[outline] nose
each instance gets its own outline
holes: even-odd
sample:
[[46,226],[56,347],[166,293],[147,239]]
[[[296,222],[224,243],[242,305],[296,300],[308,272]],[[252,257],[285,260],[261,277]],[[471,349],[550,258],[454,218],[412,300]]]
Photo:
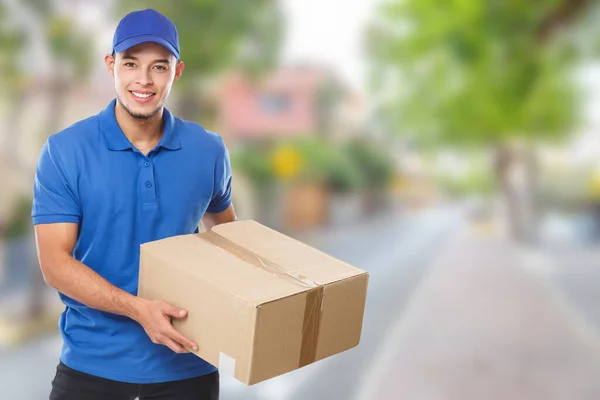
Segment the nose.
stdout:
[[149,70],[141,68],[137,77],[136,83],[140,85],[145,86],[151,85],[153,84],[152,77]]

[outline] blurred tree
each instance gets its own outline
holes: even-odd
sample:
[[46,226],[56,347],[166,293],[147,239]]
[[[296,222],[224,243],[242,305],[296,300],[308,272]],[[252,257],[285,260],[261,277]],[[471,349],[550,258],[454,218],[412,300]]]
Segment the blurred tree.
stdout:
[[0,138],[0,151],[2,155],[2,159],[9,163],[11,167],[17,167],[18,160],[14,146],[9,145],[10,137],[10,133],[18,131],[18,125],[25,98],[24,81],[24,77],[19,67],[19,55],[24,44],[24,34],[17,27],[10,23],[10,17],[8,14],[8,10],[4,4],[0,2],[0,71],[4,79],[0,80],[0,90],[3,94],[3,98],[8,101],[6,114],[7,118],[6,124]]
[[50,60],[50,71],[47,83],[47,91],[49,99],[48,122],[46,126],[46,133],[51,134],[59,131],[62,127],[66,102],[71,89],[87,81],[92,69],[92,37],[84,33],[76,24],[77,16],[69,13],[60,12],[60,4],[68,2],[57,0],[25,0],[28,9],[41,27]]
[[[388,0],[379,8],[377,16],[367,31],[366,44],[372,67],[371,85],[379,97],[378,115],[385,120],[384,126],[409,135],[423,145],[448,146],[490,146],[494,152],[496,177],[507,202],[512,233],[517,240],[533,238],[530,201],[523,201],[509,175],[518,155],[511,143],[527,144],[525,153],[520,154],[529,173],[529,188],[533,190],[535,166],[531,145],[537,141],[564,137],[576,124],[577,92],[569,74],[574,63],[582,54],[582,43],[588,39],[575,30],[560,29],[582,18],[588,0],[541,0],[535,3],[514,0],[508,1],[455,0],[449,1],[423,0]],[[534,196],[531,190],[525,197],[530,199]]]
[[[48,135],[59,131],[62,126],[67,97],[73,87],[85,81],[91,70],[91,39],[75,26],[76,16],[59,12],[60,0],[24,0],[18,6],[11,2],[0,5],[0,20],[2,24],[0,31],[0,65],[5,78],[1,85],[9,101],[8,121],[4,141],[10,141],[12,145],[4,148],[10,148],[12,158],[18,157],[18,151],[15,147],[22,133],[18,126],[29,95],[35,92],[43,91],[47,96],[49,105],[44,135]],[[40,36],[50,61],[50,72],[46,74],[34,63],[29,59],[25,59],[32,44],[38,39],[35,35]],[[6,19],[11,6],[13,11],[19,9],[29,17]],[[20,169],[30,169],[29,164],[16,161]],[[35,21],[36,30],[31,27],[31,20]],[[31,174],[31,170],[24,171]],[[34,79],[38,80],[32,85]]]
[[153,8],[171,18],[178,28],[181,50],[181,56],[186,68],[181,80],[176,87],[179,100],[178,110],[182,118],[193,120],[202,119],[203,123],[210,124],[216,113],[214,99],[210,99],[210,85],[219,73],[232,66],[239,67],[251,77],[256,78],[275,65],[278,59],[283,25],[283,20],[277,0],[183,0],[177,1],[149,0],[123,0],[118,8],[118,19],[130,11],[148,8]]
[[[2,3],[0,10],[0,20],[2,24],[0,31],[0,59],[3,75],[2,89],[8,94],[9,108],[9,124],[5,140],[12,144],[5,149],[10,149],[13,157],[18,157],[18,151],[15,147],[23,132],[19,128],[19,121],[29,94],[33,92],[42,90],[48,99],[48,112],[44,135],[56,133],[62,128],[67,99],[72,88],[85,81],[91,70],[91,37],[85,35],[75,24],[76,16],[60,11],[61,0],[24,0],[20,4]],[[27,318],[35,319],[41,317],[44,311],[44,294],[45,283],[40,270],[36,268],[31,275]],[[50,72],[45,75],[43,70],[37,70],[35,64],[29,64],[29,75],[24,72],[24,57],[30,44],[38,40],[40,35],[50,63]],[[8,7],[19,8],[27,14],[27,19],[13,19],[6,21]],[[16,166],[20,169],[15,171],[29,178],[34,172],[29,163],[21,162],[17,160]],[[35,22],[36,29],[32,29],[31,20]],[[37,78],[35,84],[31,83]]]

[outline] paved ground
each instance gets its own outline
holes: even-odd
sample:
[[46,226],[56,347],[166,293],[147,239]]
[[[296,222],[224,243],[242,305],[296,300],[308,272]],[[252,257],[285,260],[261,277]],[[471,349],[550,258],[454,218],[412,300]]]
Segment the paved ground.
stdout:
[[587,246],[581,247],[571,246],[560,246],[546,247],[541,251],[528,251],[530,269],[539,276],[557,292],[568,305],[578,312],[583,319],[589,324],[589,328],[594,329],[600,332],[600,248]]
[[[550,267],[543,261],[532,267],[532,256],[497,237],[476,237],[465,231],[455,238],[449,250],[438,262],[413,298],[407,313],[397,326],[387,356],[371,374],[377,376],[356,398],[364,399],[465,400],[493,399],[530,400],[591,400],[600,399],[600,342],[596,333],[578,313],[570,298],[557,290],[557,286],[548,285]],[[576,257],[570,264],[579,263]],[[556,262],[567,259],[557,257]]]

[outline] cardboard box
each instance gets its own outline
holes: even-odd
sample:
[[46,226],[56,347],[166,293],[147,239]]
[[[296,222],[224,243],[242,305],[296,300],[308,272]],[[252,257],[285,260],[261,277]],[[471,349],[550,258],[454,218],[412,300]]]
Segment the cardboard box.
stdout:
[[218,367],[221,353],[236,360],[234,377],[248,386],[288,372],[356,346],[360,341],[368,280],[367,273],[307,245],[251,220],[218,225],[208,232],[173,237],[143,244],[141,248],[139,296],[150,299],[161,299],[188,310],[188,317],[182,321],[173,321],[176,329],[199,344],[200,349],[195,354]]

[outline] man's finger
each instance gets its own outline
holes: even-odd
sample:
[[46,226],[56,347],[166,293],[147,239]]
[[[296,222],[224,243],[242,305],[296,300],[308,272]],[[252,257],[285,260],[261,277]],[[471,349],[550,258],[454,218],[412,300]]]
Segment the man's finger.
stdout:
[[198,351],[198,345],[192,341],[188,339],[180,333],[174,328],[173,327],[170,331],[170,335],[171,339],[185,346],[194,350],[194,351]]
[[166,306],[163,312],[168,315],[172,317],[178,318],[182,318],[186,316],[188,312],[184,309],[177,307],[172,306],[168,306],[167,308]]
[[168,347],[173,351],[180,354],[184,353],[188,353],[189,351],[175,341],[169,338],[165,338],[163,341],[163,344]]

